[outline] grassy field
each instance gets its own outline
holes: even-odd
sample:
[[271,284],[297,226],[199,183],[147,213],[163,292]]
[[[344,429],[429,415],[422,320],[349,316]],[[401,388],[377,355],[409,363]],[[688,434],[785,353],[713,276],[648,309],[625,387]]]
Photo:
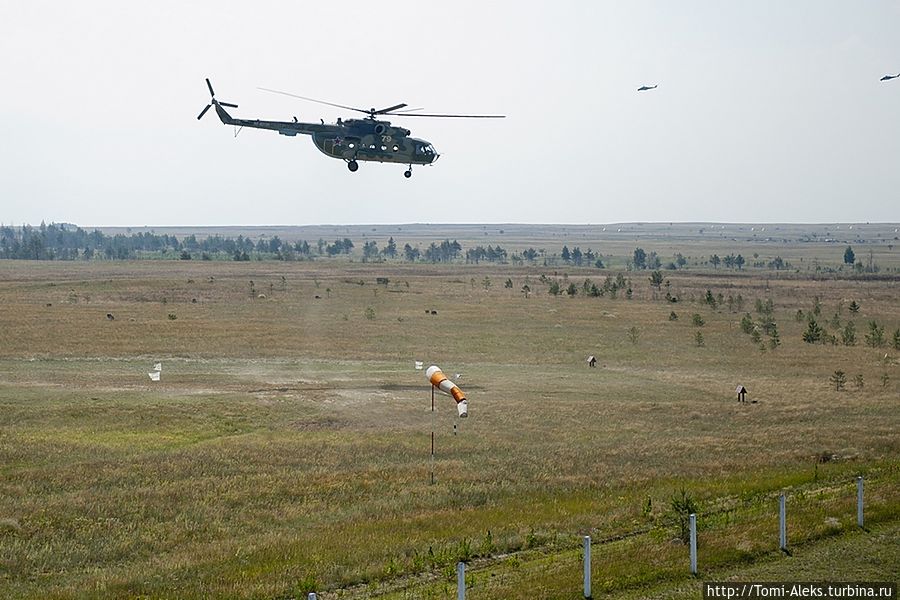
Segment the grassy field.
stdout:
[[[324,598],[446,598],[455,593],[454,564],[461,558],[470,561],[470,598],[579,598],[581,534],[595,537],[595,597],[696,597],[696,581],[687,577],[687,548],[679,542],[668,500],[682,488],[695,499],[699,517],[701,575],[818,578],[835,574],[846,546],[877,557],[866,576],[894,579],[900,569],[896,544],[900,510],[900,370],[891,337],[900,324],[897,276],[818,279],[801,273],[689,271],[666,272],[676,304],[651,287],[646,272],[624,273],[634,293],[594,298],[580,292],[586,277],[598,284],[617,271],[511,266],[372,264],[325,260],[305,263],[165,261],[89,263],[0,262],[0,596],[7,598],[299,598],[314,589]],[[441,365],[470,396],[470,419],[458,421],[451,399],[437,397],[435,485],[429,485],[430,388],[414,360]],[[856,324],[857,345],[806,344],[800,339],[817,296],[820,323],[839,340],[848,321]],[[741,332],[743,314],[761,323],[756,303],[771,299],[781,345]],[[795,556],[777,556],[777,494],[789,493],[789,537]],[[855,478],[865,475],[868,532],[855,532]],[[872,319],[885,328],[886,347],[869,348],[863,338]],[[551,280],[578,285],[576,297],[548,295]],[[672,245],[691,257],[707,252],[699,241]],[[847,373],[847,388],[838,392],[828,380],[837,369]],[[754,403],[737,404],[733,392],[738,383],[746,386]],[[714,308],[704,301],[707,290],[733,299]],[[888,273],[900,264],[886,248],[880,263]],[[151,382],[146,374],[157,361],[163,362],[161,382]],[[596,370],[584,363],[590,353],[599,357]]]

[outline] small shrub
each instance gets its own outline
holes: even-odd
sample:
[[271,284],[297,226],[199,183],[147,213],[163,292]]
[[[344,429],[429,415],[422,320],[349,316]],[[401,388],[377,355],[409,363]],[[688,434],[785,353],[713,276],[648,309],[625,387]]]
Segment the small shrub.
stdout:
[[702,332],[698,330],[698,331],[695,332],[695,345],[698,347],[703,347],[706,345],[705,344]]
[[679,492],[674,493],[670,500],[670,516],[678,526],[679,530],[679,539],[684,543],[688,543],[690,539],[690,514],[696,514],[697,510],[697,505],[692,495],[687,493],[683,487]]
[[832,385],[834,385],[836,391],[842,391],[847,381],[846,374],[842,371],[837,369],[830,378]]
[[491,531],[488,530],[485,537],[482,542],[479,549],[479,556],[490,556],[494,552],[495,548]]
[[842,338],[843,345],[848,346],[856,346],[855,326],[852,321],[848,321],[841,334]]
[[177,315],[173,313],[169,313],[166,317],[170,320],[175,320],[177,319]]
[[639,338],[640,332],[636,326],[633,326],[628,329],[627,333],[628,337],[632,344],[636,344]]
[[373,320],[376,318],[376,314],[374,308],[370,306],[365,309],[364,313],[367,320]]
[[692,316],[692,323],[694,326],[701,327],[705,324],[705,322],[701,315],[695,312]]
[[678,320],[678,316],[676,312],[675,311],[671,311],[669,316],[668,319],[670,321],[676,321]]
[[468,538],[464,538],[459,544],[457,549],[456,558],[455,562],[466,562],[470,561],[473,556],[473,551],[472,546]]
[[749,313],[745,313],[741,320],[740,325],[742,332],[749,335],[752,334],[755,328],[754,323]]
[[642,506],[642,515],[647,518],[651,517],[652,513],[652,497],[648,496]]
[[884,326],[878,326],[877,322],[873,320],[868,323],[869,331],[865,336],[866,344],[871,347],[876,348],[882,347],[885,345],[884,330]]

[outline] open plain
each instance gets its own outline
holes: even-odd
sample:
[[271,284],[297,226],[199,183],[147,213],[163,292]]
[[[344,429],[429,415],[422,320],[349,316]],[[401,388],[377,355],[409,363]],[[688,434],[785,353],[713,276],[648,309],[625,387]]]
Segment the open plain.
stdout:
[[[606,252],[604,269],[563,264],[362,263],[358,256],[306,261],[180,261],[0,262],[0,596],[7,598],[300,598],[315,590],[324,598],[445,598],[455,594],[455,563],[469,561],[469,598],[581,598],[581,535],[594,537],[594,597],[696,597],[700,581],[691,577],[671,498],[684,490],[698,513],[700,575],[825,578],[841,565],[858,564],[861,576],[890,581],[900,569],[900,367],[892,336],[900,327],[900,252],[885,232],[856,251],[881,266],[877,275],[840,271],[844,245],[780,239],[688,239],[657,232],[637,239],[541,238],[548,258],[566,242]],[[429,484],[430,390],[415,360],[442,366],[469,395],[470,418],[458,420],[451,399],[437,396],[435,485]],[[667,283],[653,288],[649,270],[627,270],[628,255],[635,246],[690,257],[685,269],[662,272]],[[766,262],[778,256],[795,265],[791,270],[714,268],[702,263],[706,255],[731,251]],[[777,495],[788,493],[790,557],[778,553]],[[462,245],[500,243],[514,250],[537,244],[521,231],[513,242],[493,231]],[[866,480],[866,530],[856,530],[856,476]],[[825,343],[804,343],[810,313],[825,330]],[[627,286],[592,296],[589,289],[621,274]],[[867,344],[868,323],[884,329],[884,344]],[[855,323],[855,344],[842,343],[849,322]],[[150,382],[148,370],[161,361],[161,381]],[[748,403],[736,402],[736,385],[749,389]],[[835,371],[846,373],[845,389],[835,389]],[[564,293],[547,293],[555,281]]]

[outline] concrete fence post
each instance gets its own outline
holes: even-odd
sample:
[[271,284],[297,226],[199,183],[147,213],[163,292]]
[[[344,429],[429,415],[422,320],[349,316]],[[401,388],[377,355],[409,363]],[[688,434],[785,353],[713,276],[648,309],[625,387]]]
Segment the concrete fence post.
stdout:
[[690,521],[690,563],[691,573],[696,576],[697,573],[697,544],[696,521],[696,514],[692,513],[689,517]]
[[314,592],[310,592],[308,595],[308,596],[307,600],[317,600],[317,594]]
[[465,574],[465,562],[458,562],[457,567],[457,600],[465,600],[466,593]]
[[864,500],[864,481],[862,476],[857,476],[857,521],[858,527],[862,528],[864,525],[864,514],[863,510]]
[[583,590],[584,598],[591,598],[591,536],[583,536],[584,558]]
[[780,548],[783,552],[787,550],[787,541],[786,518],[786,499],[785,494],[781,494],[779,498],[779,534],[780,532],[779,539]]

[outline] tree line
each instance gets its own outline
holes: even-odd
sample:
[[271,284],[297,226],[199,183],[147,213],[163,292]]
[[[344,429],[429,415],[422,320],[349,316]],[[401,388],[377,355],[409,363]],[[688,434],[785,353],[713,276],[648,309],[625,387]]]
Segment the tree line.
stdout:
[[[213,235],[199,239],[193,234],[179,239],[174,235],[145,232],[108,235],[97,229],[89,232],[79,227],[65,224],[42,224],[37,227],[26,225],[18,227],[0,226],[0,259],[49,260],[92,260],[96,259],[117,260],[148,258],[152,257],[211,260],[231,259],[237,261],[248,261],[252,259],[300,260],[351,254],[355,247],[354,241],[346,237],[328,241],[320,239],[313,243],[303,240],[292,242],[283,240],[278,236],[253,240],[240,234],[236,238]],[[423,250],[406,244],[400,252],[392,236],[381,250],[375,241],[366,241],[362,249],[364,261],[401,258],[408,261],[448,262],[457,260],[462,256],[463,247],[457,240],[433,242]],[[506,251],[498,247],[486,251],[480,247],[473,250],[473,256],[484,256],[485,260],[506,262]]]
[[[0,259],[55,260],[113,260],[158,258],[243,261],[269,259],[292,261],[353,254],[357,246],[347,237],[327,241],[321,238],[313,242],[302,240],[291,242],[276,236],[253,239],[240,235],[233,237],[214,235],[199,238],[192,234],[180,239],[174,235],[145,232],[108,235],[97,229],[90,231],[68,224],[42,223],[38,227],[26,225],[16,227],[0,225]],[[563,246],[560,255],[530,248],[514,251],[496,245],[479,245],[466,249],[456,240],[434,241],[424,248],[406,243],[402,247],[391,237],[381,248],[375,240],[366,240],[361,249],[363,262],[402,260],[409,262],[447,263],[463,260],[467,263],[534,264],[541,262],[546,266],[561,264],[577,267],[606,268],[603,255],[589,248]],[[678,252],[667,263],[653,251],[647,252],[638,246],[627,262],[627,270],[683,269],[689,261]],[[748,262],[742,255],[733,253],[722,257],[712,253],[705,262],[695,263],[741,271]],[[770,261],[755,261],[752,267],[779,270],[792,268],[791,264],[777,257]],[[847,246],[843,259],[846,264],[853,264],[855,259],[852,249]],[[856,262],[857,271],[863,272],[863,264]],[[865,271],[877,272],[877,267],[873,266]]]

